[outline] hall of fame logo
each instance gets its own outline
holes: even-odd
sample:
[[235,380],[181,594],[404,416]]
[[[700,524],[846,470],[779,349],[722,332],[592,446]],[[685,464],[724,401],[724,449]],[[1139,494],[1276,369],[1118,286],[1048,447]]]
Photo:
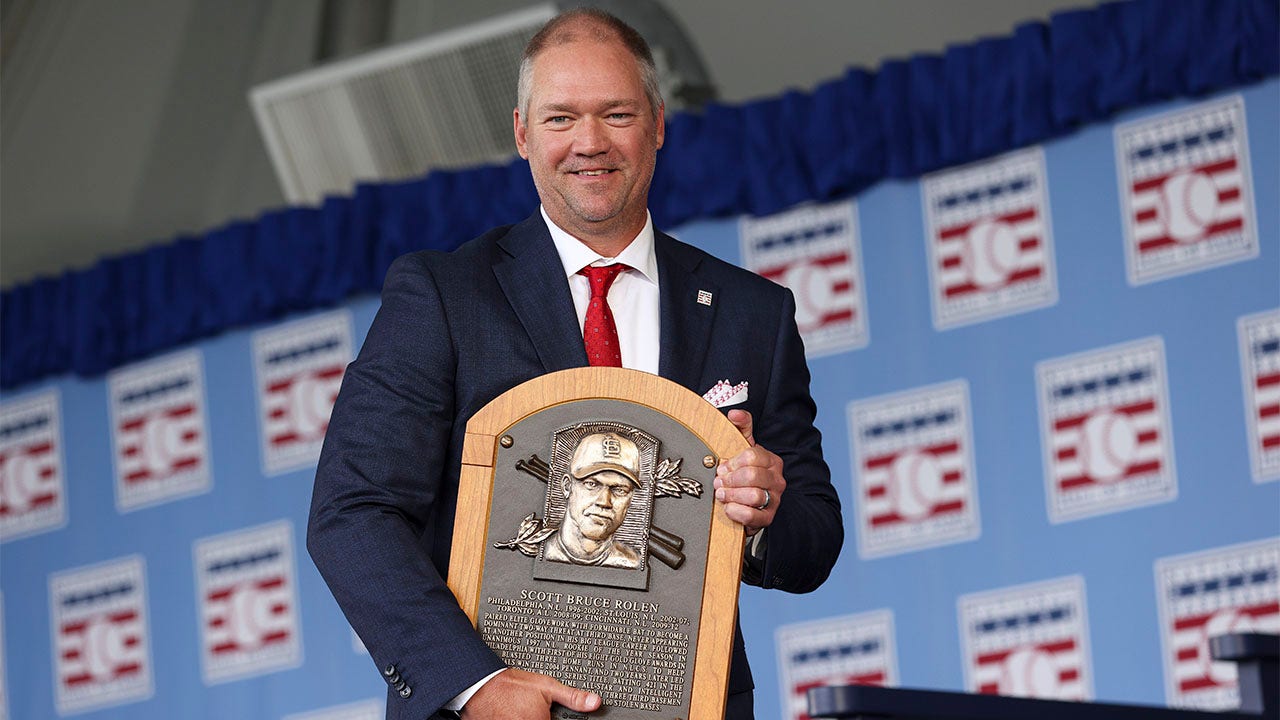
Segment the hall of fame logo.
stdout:
[[253,336],[253,343],[261,427],[261,440],[264,474],[273,475],[313,465],[318,459],[331,412],[347,365],[352,358],[352,338],[350,314],[346,311],[338,311],[256,332]]
[[1057,302],[1057,288],[1043,151],[1037,148],[1010,153],[992,160],[926,175],[921,183],[925,211],[934,325],[940,330],[1052,305]]
[[142,556],[132,556],[116,561],[50,575],[51,622],[56,706],[60,715],[91,710],[147,699],[153,694],[153,663],[150,651],[144,563]]
[[1209,638],[1232,633],[1280,633],[1280,538],[1261,541],[1157,560],[1155,566],[1156,590],[1158,594],[1167,701],[1170,706],[1218,710],[1234,709],[1240,705],[1236,665],[1230,662],[1215,662],[1210,653]]
[[1163,344],[1159,336],[1135,342],[1038,363],[1037,372],[1048,513],[1052,523],[1058,523],[1173,500],[1177,491]]
[[208,491],[211,485],[202,361],[198,351],[188,351],[111,372],[108,378],[116,476],[116,504],[121,513]]
[[815,687],[852,685],[897,686],[898,674],[892,611],[886,609],[859,614],[783,626],[776,630],[779,671],[785,718],[792,720],[807,720],[807,691]]
[[1116,126],[1115,143],[1126,240],[1126,254],[1129,283],[1136,285],[1255,257],[1259,251],[1253,207],[1243,98],[1237,95],[1228,99],[1196,105],[1192,108]]
[[834,204],[805,206],[764,218],[743,218],[740,222],[742,257],[747,268],[792,290],[796,303],[796,320],[809,357],[864,347],[869,337],[856,204],[851,200]]
[[1090,700],[1093,694],[1084,583],[1080,575],[963,596],[957,601],[965,663],[966,689],[971,692],[1059,700]]
[[291,522],[281,521],[267,525],[199,540],[194,545],[198,598],[202,621],[201,633],[203,678],[207,685],[254,676],[298,666],[302,659]]
[[1274,480],[1280,479],[1280,309],[1239,318],[1238,325],[1240,350],[1252,472],[1255,481]]
[[62,455],[61,427],[58,392],[52,390],[0,405],[0,542],[6,541],[61,527],[66,523],[66,494]]
[[329,707],[301,713],[286,715],[283,720],[383,720],[384,714],[385,701],[374,699]]
[[965,381],[955,381],[909,391],[850,403],[848,411],[858,513],[859,556],[865,558],[879,557],[977,538],[981,532],[973,461],[968,390]]

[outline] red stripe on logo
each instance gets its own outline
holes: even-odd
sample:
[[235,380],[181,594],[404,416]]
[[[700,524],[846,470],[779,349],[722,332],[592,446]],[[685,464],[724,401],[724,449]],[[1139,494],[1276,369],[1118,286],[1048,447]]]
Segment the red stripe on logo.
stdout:
[[[1236,161],[1234,157],[1225,160],[1192,168],[1191,171],[1212,175],[1221,172],[1232,170],[1236,168]],[[1158,187],[1175,174],[1184,171],[1181,170],[1133,183],[1133,189],[1135,193],[1141,193]]]
[[1154,220],[1157,218],[1157,211],[1154,209],[1146,209],[1135,214],[1135,218],[1139,223]]
[[140,417],[123,421],[120,426],[121,432],[127,432],[139,430],[145,425],[147,419],[145,415]]
[[187,405],[172,408],[166,412],[166,416],[172,419],[187,417],[192,415],[195,413],[195,409],[194,405]]
[[1213,612],[1203,614],[1184,617],[1176,620],[1173,625],[1175,631],[1181,631],[1189,629],[1198,628],[1206,624],[1214,614]]
[[943,443],[923,448],[926,453],[936,456],[955,453],[959,451],[959,443],[954,442]]
[[886,455],[869,458],[864,462],[864,467],[868,469],[874,469],[892,464],[899,455],[895,453]]
[[870,523],[873,527],[904,521],[902,517],[896,513],[891,513],[871,518]]
[[1061,431],[1077,427],[1082,425],[1090,418],[1089,414],[1074,416],[1060,419],[1055,422],[1054,427],[1055,431]]
[[1067,639],[1050,643],[1044,643],[1037,646],[1047,652],[1054,653],[1058,653],[1074,649],[1076,645],[1074,639],[1069,638]]
[[29,455],[45,454],[51,451],[53,447],[52,443],[47,441],[25,447],[24,452]]
[[92,681],[94,677],[89,673],[82,673],[65,678],[64,684],[70,687],[74,687]]
[[1057,451],[1056,458],[1060,461],[1070,459],[1076,457],[1078,450],[1076,447],[1068,447]]
[[883,485],[879,485],[868,488],[867,495],[870,498],[877,498],[885,496],[887,493],[887,487]]
[[262,637],[262,644],[272,644],[284,641],[288,639],[289,635],[288,631],[283,630],[271,633],[270,633]]
[[1007,281],[1010,284],[1035,279],[1040,277],[1042,273],[1042,268],[1038,267],[1034,267],[1018,271],[1013,273],[1008,276]]
[[131,473],[125,476],[126,483],[131,483],[143,481],[152,478],[152,473],[147,469],[143,469]]
[[1270,436],[1262,439],[1262,447],[1269,450],[1276,447],[1280,447],[1280,436]]
[[1070,490],[1075,488],[1094,484],[1094,480],[1088,476],[1078,476],[1070,478],[1065,478],[1058,483],[1061,490]]
[[284,579],[280,577],[276,577],[259,581],[256,585],[257,588],[263,590],[276,589],[284,586]]
[[1118,407],[1114,410],[1120,414],[1130,415],[1134,415],[1151,412],[1155,409],[1155,404],[1153,400],[1149,400]]
[[1163,236],[1139,243],[1138,248],[1139,252],[1147,252],[1170,246],[1176,245],[1177,241],[1170,237]]
[[141,663],[130,663],[128,664],[117,667],[114,672],[114,676],[118,677],[135,674],[141,670]]
[[1264,406],[1259,408],[1259,417],[1266,418],[1280,415],[1280,404]]
[[334,379],[342,376],[344,371],[344,366],[335,366],[335,367],[324,369],[316,372],[315,377],[326,380],[330,379]]
[[998,683],[987,683],[979,686],[978,691],[981,694],[995,695],[998,694]]
[[1211,687],[1219,687],[1218,683],[1212,679],[1207,677],[1191,678],[1183,680],[1179,683],[1179,687],[1182,692],[1189,692]]
[[222,601],[230,598],[235,589],[234,586],[222,589],[213,591],[206,595],[206,599],[210,602]]
[[108,620],[114,623],[120,623],[132,621],[137,619],[137,611],[129,610],[107,615]]
[[1157,440],[1158,436],[1158,432],[1155,430],[1149,430],[1139,433],[1137,436],[1138,443],[1143,444],[1149,443]]
[[196,467],[200,462],[200,457],[190,457],[177,460],[172,465],[172,469],[176,471],[188,469]]
[[978,655],[975,660],[976,664],[981,665],[1003,662],[1014,651],[1011,649],[1004,650]]
[[943,484],[950,484],[958,482],[962,479],[962,473],[958,470],[952,470],[943,474],[942,478]]
[[949,287],[944,291],[944,295],[949,298],[959,295],[970,294],[968,293],[976,292],[979,288],[973,283],[963,283],[965,284],[956,285]]
[[1225,202],[1234,200],[1240,197],[1240,190],[1237,186],[1236,188],[1229,188],[1219,191],[1218,196],[1218,200],[1221,202]]
[[1076,680],[1079,676],[1079,671],[1076,669],[1069,669],[1059,672],[1059,680],[1065,682]]
[[295,432],[290,432],[274,436],[270,439],[273,446],[279,446],[299,441],[301,439],[299,434]]
[[269,394],[282,392],[288,389],[293,384],[293,378],[287,378],[268,385],[266,389]]
[[1176,657],[1177,661],[1186,661],[1195,660],[1199,655],[1199,650],[1198,646],[1194,646],[1182,649],[1177,652]]
[[1274,385],[1280,385],[1280,373],[1271,373],[1273,374],[1261,375],[1256,379],[1256,387],[1260,388],[1267,387]]
[[1159,471],[1161,467],[1161,463],[1159,459],[1129,466],[1123,475],[1127,478]]
[[1039,238],[1033,237],[1021,239],[1019,243],[1019,248],[1023,253],[1035,249],[1039,246],[1040,242]]
[[950,501],[952,502],[941,503],[933,507],[929,514],[930,517],[945,514],[949,514],[963,510],[964,504],[963,500]]

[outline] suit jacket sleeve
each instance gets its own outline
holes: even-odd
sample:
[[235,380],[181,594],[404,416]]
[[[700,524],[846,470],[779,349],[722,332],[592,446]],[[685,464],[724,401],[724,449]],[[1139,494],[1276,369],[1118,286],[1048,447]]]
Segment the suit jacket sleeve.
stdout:
[[755,442],[782,457],[787,485],[772,524],[765,532],[765,544],[762,561],[749,556],[744,568],[744,580],[750,584],[799,593],[813,591],[828,577],[843,544],[843,524],[839,499],[831,483],[829,469],[822,457],[820,432],[815,428],[816,407],[809,391],[810,376],[805,359],[803,344],[794,318],[795,306],[792,293],[785,289],[779,316],[776,320],[777,334],[767,389],[762,408],[754,423]]
[[364,642],[380,670],[392,665],[412,690],[408,699],[393,691],[389,698],[389,716],[427,718],[452,697],[504,664],[482,641],[446,586],[445,575],[449,549],[439,529],[451,526],[456,502],[458,451],[465,428],[457,427],[454,389],[455,355],[452,333],[426,253],[397,259],[388,272],[381,306],[357,359],[349,366],[333,411],[316,476],[307,540],[308,550],[353,628]]

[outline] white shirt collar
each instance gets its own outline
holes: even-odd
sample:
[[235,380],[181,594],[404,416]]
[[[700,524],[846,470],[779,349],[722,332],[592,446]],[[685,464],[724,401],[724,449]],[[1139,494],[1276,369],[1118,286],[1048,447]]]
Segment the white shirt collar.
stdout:
[[654,243],[654,233],[651,216],[646,212],[646,221],[644,227],[616,258],[604,258],[556,224],[550,219],[544,208],[540,207],[541,215],[550,233],[567,277],[571,277],[584,267],[602,261],[624,263],[636,271],[648,281],[656,285],[658,281]]

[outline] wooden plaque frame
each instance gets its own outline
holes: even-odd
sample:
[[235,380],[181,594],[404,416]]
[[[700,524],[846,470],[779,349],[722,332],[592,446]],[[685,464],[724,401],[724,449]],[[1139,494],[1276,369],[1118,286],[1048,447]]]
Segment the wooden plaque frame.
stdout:
[[[499,440],[508,429],[530,415],[561,403],[590,399],[619,400],[650,408],[683,425],[712,451],[715,460],[732,458],[749,446],[741,433],[717,408],[684,387],[653,374],[619,368],[589,367],[555,372],[530,380],[500,395],[473,416],[466,429],[448,585],[474,626],[477,620],[487,541]],[[725,706],[743,554],[744,526],[728,518],[721,503],[714,501],[691,687],[689,720],[722,720]]]

